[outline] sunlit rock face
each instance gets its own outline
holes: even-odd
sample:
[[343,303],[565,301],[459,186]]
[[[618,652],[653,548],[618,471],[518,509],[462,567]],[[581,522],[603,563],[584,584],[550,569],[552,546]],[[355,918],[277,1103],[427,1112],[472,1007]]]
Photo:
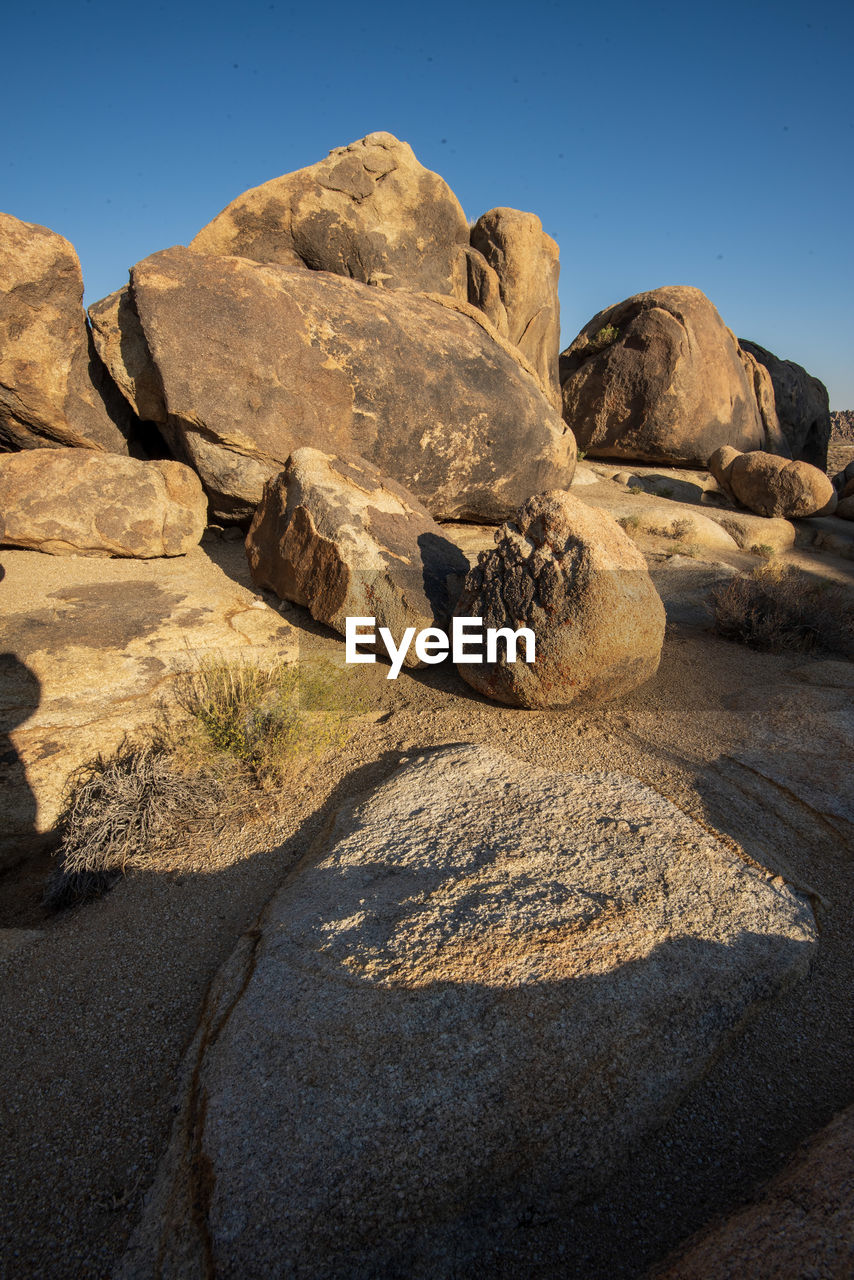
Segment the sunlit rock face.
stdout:
[[815,947],[814,920],[805,899],[750,866],[655,791],[624,774],[557,774],[483,747],[450,745],[411,761],[366,797],[341,809],[322,849],[290,878],[215,981],[186,1065],[187,1088],[169,1150],[118,1275],[179,1277],[207,1269],[222,1275],[281,1274],[324,1280],[375,1275],[429,1278],[458,1274],[523,1274],[533,1241],[525,1223],[560,1219],[579,1196],[615,1171],[634,1142],[663,1119],[752,1007],[803,974]]

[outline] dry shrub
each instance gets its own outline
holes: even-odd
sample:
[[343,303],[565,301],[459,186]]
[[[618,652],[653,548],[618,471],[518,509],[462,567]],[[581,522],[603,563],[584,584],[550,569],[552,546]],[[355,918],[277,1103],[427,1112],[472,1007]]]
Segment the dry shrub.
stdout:
[[199,772],[189,776],[178,771],[169,752],[160,741],[139,746],[125,741],[110,758],[98,757],[71,775],[58,825],[60,835],[59,864],[51,876],[45,892],[45,903],[57,908],[98,897],[127,869],[149,867],[164,850],[173,847],[191,820],[211,811],[222,792],[222,783],[212,774]]
[[784,651],[837,653],[854,658],[854,606],[849,592],[825,580],[817,580],[796,567],[767,564],[745,575],[732,578],[712,594],[715,624],[719,635],[744,643],[753,648],[779,653]]
[[347,719],[361,712],[361,701],[346,674],[325,663],[260,665],[206,657],[176,680],[177,701],[186,718],[164,717],[163,724],[142,744],[125,741],[110,758],[99,756],[76,772],[69,781],[59,824],[59,862],[46,887],[45,902],[56,909],[100,896],[126,870],[151,868],[166,853],[182,847],[195,829],[226,811],[234,817],[255,785],[268,786],[281,781],[295,759],[340,745],[347,736]]

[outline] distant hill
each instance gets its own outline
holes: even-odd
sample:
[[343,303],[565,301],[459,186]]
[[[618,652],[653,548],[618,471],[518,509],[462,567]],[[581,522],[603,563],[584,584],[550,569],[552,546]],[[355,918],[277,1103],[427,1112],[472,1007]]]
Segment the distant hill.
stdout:
[[833,443],[854,445],[854,410],[848,409],[839,411],[832,411],[830,415],[832,428],[831,439]]

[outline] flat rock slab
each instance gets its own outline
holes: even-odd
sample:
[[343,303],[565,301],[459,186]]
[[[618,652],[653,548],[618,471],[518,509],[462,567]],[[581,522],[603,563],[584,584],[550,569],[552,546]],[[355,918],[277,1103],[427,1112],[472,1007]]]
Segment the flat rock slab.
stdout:
[[181,558],[143,561],[48,556],[34,551],[0,549],[2,648],[0,658],[0,808],[4,817],[0,848],[0,867],[22,861],[54,824],[67,777],[80,763],[117,746],[123,736],[156,719],[158,697],[166,694],[171,677],[204,653],[235,657],[297,656],[296,631],[254,594],[241,544],[219,544],[217,565],[200,547]]
[[540,1215],[571,1204],[616,1169],[632,1144],[664,1118],[750,1010],[804,972],[815,949],[814,919],[806,901],[739,858],[655,791],[623,774],[554,774],[480,746],[450,746],[411,761],[365,799],[342,809],[323,849],[298,867],[215,981],[186,1065],[187,1094],[166,1156],[118,1274],[123,1277],[244,1276],[425,1278],[524,1274]]
[[854,663],[834,661],[813,661],[792,671],[792,683],[773,689],[757,689],[750,698],[740,698],[738,708],[745,725],[745,747],[732,758],[756,777],[820,817],[823,824],[839,832],[841,852],[854,849],[854,771],[852,767],[852,744],[854,740],[854,680],[843,684],[845,667],[854,675]]

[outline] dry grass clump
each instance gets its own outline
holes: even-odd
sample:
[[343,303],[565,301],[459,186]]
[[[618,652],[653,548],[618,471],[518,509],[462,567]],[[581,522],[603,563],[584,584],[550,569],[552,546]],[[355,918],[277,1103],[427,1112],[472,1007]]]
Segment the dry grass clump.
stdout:
[[60,835],[59,863],[51,876],[45,892],[46,905],[59,908],[97,897],[128,869],[149,867],[164,849],[173,846],[181,830],[186,830],[189,821],[209,811],[224,791],[221,782],[213,775],[200,772],[190,776],[177,771],[172,756],[161,741],[138,746],[125,741],[109,759],[100,755],[77,771],[69,781],[64,805],[58,824]]
[[109,759],[100,755],[71,776],[59,825],[59,861],[45,892],[45,903],[57,909],[99,896],[128,870],[152,867],[167,853],[183,846],[196,829],[225,814],[240,814],[253,787],[270,787],[282,781],[296,760],[340,746],[350,732],[346,721],[363,709],[347,673],[338,671],[329,663],[267,665],[205,657],[176,680],[176,701],[184,716],[168,718],[141,743],[124,742]]
[[834,584],[812,578],[809,574],[792,566],[779,566],[772,563],[757,568],[747,575],[734,577],[714,592],[712,598],[716,630],[723,636],[746,644],[751,647],[778,653],[786,651],[809,652],[831,652],[854,658],[854,605],[849,594]]

